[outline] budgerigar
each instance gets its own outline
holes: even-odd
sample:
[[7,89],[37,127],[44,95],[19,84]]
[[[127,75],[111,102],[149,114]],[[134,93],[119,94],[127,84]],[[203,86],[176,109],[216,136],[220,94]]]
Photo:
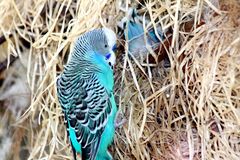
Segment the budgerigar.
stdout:
[[143,19],[137,14],[137,10],[132,8],[129,8],[128,13],[128,17],[124,17],[118,25],[119,25],[120,29],[121,27],[124,31],[125,40],[127,36],[128,38],[128,44],[129,52],[131,52],[131,54],[138,57],[140,53],[141,54],[145,54],[148,52],[147,45],[152,49],[154,50],[158,48],[160,44],[160,42],[159,38],[161,38],[163,41],[163,35],[162,31],[160,27],[157,28],[157,33],[159,36],[158,38],[153,28],[149,29],[146,34],[146,41],[144,37]]
[[58,98],[64,113],[67,130],[70,140],[75,160],[76,160],[76,153],[80,153],[83,160],[111,160],[112,157],[107,148],[113,140],[115,130],[114,125],[117,109],[114,97],[113,90],[114,85],[113,68],[115,61],[115,56],[114,52],[116,45],[116,35],[111,29],[105,28],[101,28],[90,31],[80,36],[77,40],[67,64],[66,65],[62,74],[57,78],[57,88]]

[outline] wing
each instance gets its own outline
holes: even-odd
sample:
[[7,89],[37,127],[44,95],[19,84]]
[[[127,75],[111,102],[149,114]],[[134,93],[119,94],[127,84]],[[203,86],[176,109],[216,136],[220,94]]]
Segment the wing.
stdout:
[[74,129],[77,140],[81,145],[82,149],[82,159],[95,159],[98,150],[101,137],[106,125],[109,116],[111,112],[112,108],[109,95],[103,85],[101,85],[96,75],[92,75],[87,78],[83,79],[74,76],[70,77],[71,76],[62,75],[57,82],[59,99],[64,112],[65,118],[68,124],[68,132],[70,127]]

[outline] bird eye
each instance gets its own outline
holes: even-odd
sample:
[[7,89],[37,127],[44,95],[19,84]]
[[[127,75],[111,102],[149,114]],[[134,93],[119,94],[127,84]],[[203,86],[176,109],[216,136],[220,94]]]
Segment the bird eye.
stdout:
[[104,47],[107,48],[108,46],[106,43]]

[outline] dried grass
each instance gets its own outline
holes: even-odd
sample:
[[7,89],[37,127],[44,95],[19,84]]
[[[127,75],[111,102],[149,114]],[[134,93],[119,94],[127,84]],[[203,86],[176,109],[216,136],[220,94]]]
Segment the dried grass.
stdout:
[[[71,42],[80,34],[103,25],[117,30],[116,24],[126,13],[120,12],[120,5],[125,8],[127,4],[142,5],[140,12],[149,15],[150,21],[147,27],[161,25],[164,31],[170,28],[170,46],[164,46],[171,64],[171,68],[164,68],[162,62],[158,62],[152,67],[147,63],[143,65],[136,60],[132,60],[125,52],[118,52],[118,61],[115,70],[115,95],[119,106],[119,110],[127,120],[127,123],[117,130],[114,143],[110,149],[115,159],[180,159],[238,159],[240,155],[240,64],[240,12],[240,5],[237,0],[223,1],[214,0],[194,1],[187,0],[161,1],[154,0],[147,3],[142,2],[118,1],[77,1],[65,0],[59,1],[51,0],[31,1],[33,0],[17,1],[0,1],[0,33],[6,37],[7,45],[7,52],[18,56],[22,62],[23,54],[27,57],[27,70],[26,77],[31,89],[31,105],[14,126],[22,128],[21,132],[25,133],[25,142],[30,155],[27,159],[72,159],[72,155],[64,124],[60,106],[57,100],[55,86],[56,77],[62,70],[68,55]],[[21,52],[20,46],[26,47],[29,42],[30,46],[25,52]]]

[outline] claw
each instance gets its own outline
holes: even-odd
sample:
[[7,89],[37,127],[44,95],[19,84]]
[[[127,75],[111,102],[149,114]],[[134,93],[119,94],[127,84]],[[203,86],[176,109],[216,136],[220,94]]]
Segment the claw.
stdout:
[[115,128],[119,128],[123,126],[127,121],[128,120],[124,117],[123,117],[122,113],[121,116],[119,112],[117,112],[117,116],[116,117],[114,126]]
[[127,121],[126,118],[124,118],[119,122],[115,122],[115,126],[114,124],[115,128],[119,128],[123,126]]

